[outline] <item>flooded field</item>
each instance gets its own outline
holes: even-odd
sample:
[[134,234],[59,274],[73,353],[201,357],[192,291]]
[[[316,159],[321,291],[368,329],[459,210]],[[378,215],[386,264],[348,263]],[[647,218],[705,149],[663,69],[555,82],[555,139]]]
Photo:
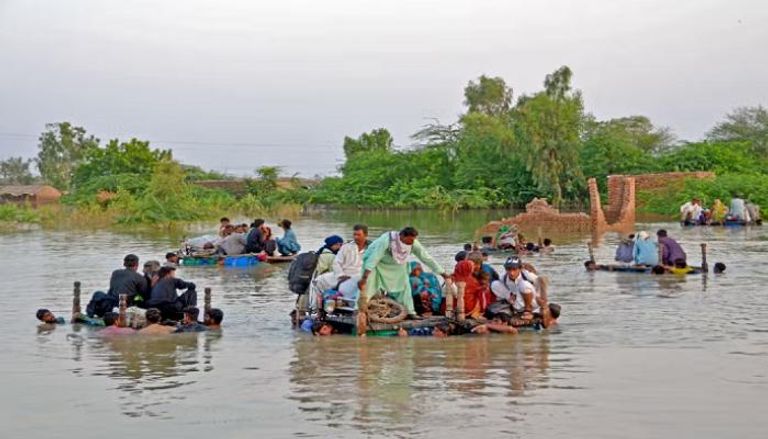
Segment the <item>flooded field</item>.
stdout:
[[[39,329],[33,312],[43,306],[68,316],[73,280],[81,281],[85,292],[106,288],[110,271],[120,266],[124,253],[135,253],[144,259],[157,259],[177,246],[182,233],[36,230],[0,233],[1,313],[5,333],[0,361],[0,420],[4,437],[177,437],[182,435],[232,437],[457,437],[628,437],[764,437],[768,421],[762,414],[768,400],[768,270],[765,265],[768,248],[768,228],[681,228],[675,223],[638,224],[638,230],[666,229],[684,245],[694,266],[700,261],[698,243],[709,243],[709,265],[720,260],[729,266],[725,275],[677,277],[583,271],[588,236],[557,237],[555,254],[529,258],[551,280],[550,297],[564,307],[559,329],[511,336],[432,338],[314,338],[290,331],[287,315],[295,297],[286,289],[285,267],[263,265],[250,269],[189,267],[178,270],[178,277],[212,288],[214,305],[225,310],[223,333],[176,336],[156,340],[130,339],[101,340],[91,329],[64,325],[47,332]],[[422,241],[441,263],[452,268],[453,256],[490,214],[476,211],[455,216],[418,212],[414,213],[336,213],[295,221],[295,229],[306,250],[319,246],[323,237],[336,232],[349,237],[352,224],[367,221],[375,232],[412,223],[422,231]],[[596,250],[599,261],[611,261],[618,236],[607,233]],[[201,232],[213,226],[199,225],[191,233]]]

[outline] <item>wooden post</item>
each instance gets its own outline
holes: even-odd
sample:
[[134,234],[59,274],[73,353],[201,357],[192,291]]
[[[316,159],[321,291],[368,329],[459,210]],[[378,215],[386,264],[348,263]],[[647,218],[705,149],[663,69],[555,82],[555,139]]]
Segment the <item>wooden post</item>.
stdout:
[[587,243],[589,256],[591,262],[595,262],[594,250],[593,246],[591,242],[589,242]]
[[455,285],[451,279],[445,281],[444,291],[444,295],[446,302],[446,310],[445,314],[449,317],[453,317],[454,307],[454,299],[456,295],[455,292]]
[[[367,309],[368,303],[367,293],[363,290],[359,291],[358,304],[356,323],[357,335],[362,336],[367,333],[368,323]],[[323,307],[322,303],[320,306]]]
[[658,261],[658,265],[664,265],[663,262],[663,246],[662,244],[657,242]]
[[118,327],[125,327],[127,322],[126,321],[127,299],[127,294],[119,294],[119,314]]
[[465,320],[464,297],[464,295],[466,284],[465,282],[456,282],[457,290],[457,297],[456,316],[457,320],[461,322]]
[[702,272],[706,273],[708,272],[707,253],[707,245],[706,243],[702,243],[701,245],[700,243],[701,249],[701,266]]
[[204,312],[207,313],[211,310],[211,289],[210,287],[206,287],[205,289],[204,287]]
[[540,226],[539,225],[537,229],[538,241],[538,245],[540,248],[543,247],[543,238],[542,227]]
[[75,323],[76,319],[81,313],[81,282],[75,280],[74,284],[73,299],[71,323]]

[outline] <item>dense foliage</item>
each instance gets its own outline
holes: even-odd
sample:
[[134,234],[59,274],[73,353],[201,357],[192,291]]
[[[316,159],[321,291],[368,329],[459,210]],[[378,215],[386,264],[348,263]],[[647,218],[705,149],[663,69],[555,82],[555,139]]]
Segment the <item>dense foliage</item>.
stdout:
[[[12,157],[0,162],[0,181],[5,184],[26,184],[40,180],[67,192],[64,202],[86,216],[106,216],[112,221],[131,224],[182,221],[217,217],[221,212],[255,214],[312,203],[375,208],[429,208],[450,209],[522,206],[534,197],[547,197],[554,205],[587,205],[586,178],[595,177],[604,192],[607,175],[678,171],[715,171],[717,179],[685,182],[684,187],[637,194],[645,210],[672,215],[684,201],[696,195],[707,203],[718,197],[726,201],[735,193],[768,207],[768,112],[764,107],[737,108],[709,131],[705,142],[678,142],[668,128],[655,126],[647,117],[636,115],[600,121],[584,110],[583,94],[572,86],[572,70],[564,66],[546,76],[541,90],[517,97],[501,77],[484,76],[468,83],[463,92],[466,111],[452,124],[431,123],[413,135],[413,147],[397,148],[389,131],[382,127],[342,141],[346,159],[339,176],[325,178],[318,187],[308,188],[279,179],[280,168],[267,166],[257,168],[254,178],[245,180],[244,193],[238,196],[219,190],[204,189],[192,183],[201,180],[219,180],[231,177],[174,161],[170,150],[152,148],[148,142],[135,139],[127,141],[111,140],[104,145],[84,129],[65,122],[46,125],[35,161]],[[41,218],[14,207],[2,207],[0,222]],[[31,164],[36,164],[41,177],[32,176]]]
[[477,81],[470,81],[464,91],[467,112],[451,125],[431,124],[414,134],[415,146],[409,149],[395,149],[388,131],[380,128],[357,138],[345,138],[346,163],[340,168],[341,176],[326,179],[308,196],[311,202],[349,206],[455,208],[522,206],[536,196],[547,197],[553,204],[586,205],[586,178],[595,177],[604,193],[607,175],[681,171],[714,171],[718,176],[715,181],[690,182],[684,191],[671,191],[661,196],[643,194],[648,210],[670,214],[695,191],[697,196],[711,201],[715,196],[730,198],[724,194],[743,185],[745,194],[758,203],[768,204],[768,200],[756,187],[768,174],[765,146],[768,142],[768,118],[763,107],[738,109],[709,132],[707,141],[695,143],[678,142],[668,128],[655,126],[647,117],[636,115],[601,121],[584,111],[582,93],[571,86],[572,72],[568,67],[562,67],[546,77],[541,91],[513,99],[513,91],[501,78],[482,75]]

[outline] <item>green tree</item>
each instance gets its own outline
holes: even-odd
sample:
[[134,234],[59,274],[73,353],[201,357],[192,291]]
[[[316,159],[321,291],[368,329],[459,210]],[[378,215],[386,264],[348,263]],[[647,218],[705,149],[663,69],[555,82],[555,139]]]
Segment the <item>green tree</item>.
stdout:
[[648,119],[642,116],[634,116],[626,118],[614,119],[604,121],[586,120],[583,147],[580,155],[583,175],[590,177],[597,177],[600,182],[604,182],[606,175],[638,173],[651,171],[655,165],[654,157],[648,153],[651,142],[647,138],[652,135],[653,128],[637,130],[635,122],[645,125],[643,121]]
[[513,95],[513,90],[507,86],[504,80],[499,77],[490,77],[483,75],[476,81],[470,81],[464,90],[464,94],[465,98],[464,103],[468,108],[468,112],[472,113],[476,112],[498,117],[503,115],[510,111]]
[[89,150],[98,147],[100,141],[92,135],[87,135],[85,128],[72,126],[69,122],[60,122],[62,123],[47,124],[46,129],[39,138],[39,152],[36,160],[39,172],[44,180],[55,187],[65,190],[69,189],[75,168],[81,163]]
[[33,183],[35,179],[30,170],[31,164],[34,162],[30,159],[25,159],[21,157],[11,157],[0,162],[0,181],[2,184],[17,185],[28,185]]
[[126,175],[132,175],[138,178],[148,179],[159,162],[172,160],[171,150],[151,149],[148,141],[141,141],[133,138],[127,142],[120,142],[116,139],[110,140],[105,147],[92,147],[86,150],[80,164],[75,168],[72,180],[72,187],[77,189],[99,177]]
[[559,206],[564,198],[564,193],[576,192],[582,179],[579,158],[581,147],[581,135],[584,116],[581,92],[572,90],[570,82],[572,76],[568,67],[562,67],[552,74],[546,76],[545,91],[521,99],[516,107],[513,118],[520,147],[523,152],[527,169],[531,172],[534,181],[540,189],[552,194],[552,205]]
[[356,139],[348,137],[344,138],[343,146],[346,157],[349,158],[360,153],[369,153],[375,151],[391,151],[393,144],[393,138],[386,128],[373,129],[370,133],[364,133]]
[[762,106],[755,107],[741,107],[737,108],[725,116],[725,120],[717,124],[708,132],[707,137],[709,140],[720,141],[747,141],[751,143],[753,151],[764,156],[768,153],[768,110]]

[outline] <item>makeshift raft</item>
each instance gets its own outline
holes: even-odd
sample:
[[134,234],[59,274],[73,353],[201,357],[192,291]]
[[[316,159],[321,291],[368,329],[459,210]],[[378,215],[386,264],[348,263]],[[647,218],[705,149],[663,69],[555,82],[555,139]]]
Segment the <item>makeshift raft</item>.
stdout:
[[[653,267],[646,265],[640,265],[614,264],[595,264],[595,271],[603,271],[629,273],[651,273]],[[707,244],[704,243],[700,244],[701,250],[701,266],[688,266],[694,270],[686,274],[700,274],[708,272],[707,255]],[[594,250],[592,244],[587,243],[590,260],[591,262],[595,262]],[[659,248],[659,262],[662,259],[661,248]]]
[[244,254],[240,255],[196,255],[180,256],[182,266],[215,266],[238,267],[250,267],[255,266],[263,262],[274,264],[291,263],[295,258],[295,256],[267,256],[266,259],[257,254]]
[[713,222],[701,224],[702,223],[694,223],[685,221],[681,221],[681,226],[686,227],[731,227],[754,226],[762,226],[762,220],[754,221],[748,221],[730,220],[726,220],[721,222]]
[[[367,301],[363,296],[359,302],[359,307],[367,309],[366,317],[366,335],[396,335],[400,329],[408,330],[422,328],[433,328],[442,324],[457,325],[463,327],[467,334],[475,326],[485,322],[465,317],[463,296],[465,284],[460,282],[455,284],[451,282],[446,284],[444,292],[446,299],[446,315],[425,317],[415,320],[406,319],[406,312],[403,306],[386,296],[378,295]],[[322,320],[331,324],[339,333],[361,334],[362,330],[359,326],[361,316],[356,307],[353,299],[337,298],[334,306],[326,308]],[[518,316],[514,316],[509,325],[519,329],[526,328],[539,329],[544,327],[541,316],[535,316],[531,319],[523,319]],[[306,311],[296,308],[294,327],[299,327],[304,319],[308,318]],[[452,306],[455,299],[456,307]]]

